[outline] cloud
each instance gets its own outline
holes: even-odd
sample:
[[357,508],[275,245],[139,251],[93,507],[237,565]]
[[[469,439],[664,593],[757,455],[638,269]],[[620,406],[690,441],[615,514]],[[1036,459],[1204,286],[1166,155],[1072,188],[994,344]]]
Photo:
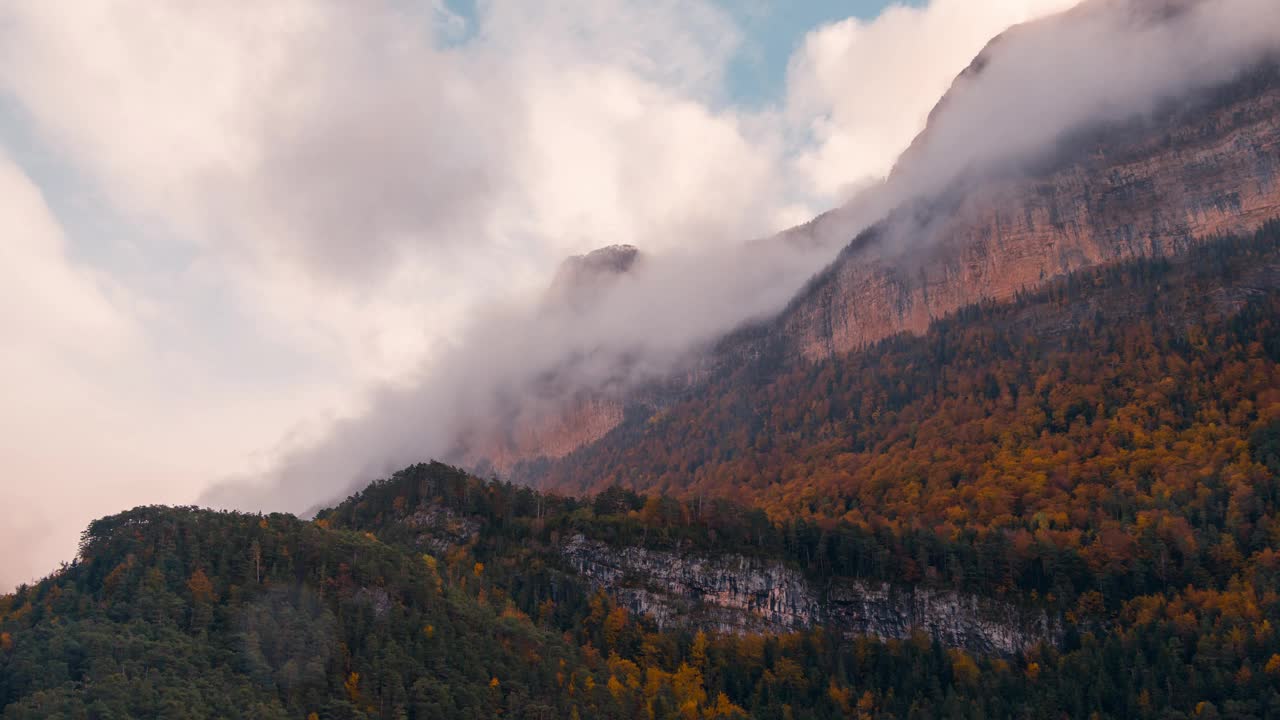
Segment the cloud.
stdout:
[[[58,560],[71,559],[79,531],[105,507],[130,498],[141,503],[147,495],[164,498],[163,486],[153,483],[158,458],[131,457],[132,433],[138,425],[117,397],[104,392],[94,378],[108,373],[122,379],[137,356],[142,332],[126,309],[135,302],[126,289],[68,259],[64,234],[39,189],[14,162],[0,151],[0,232],[6,240],[0,246],[0,327],[4,327],[4,350],[0,354],[0,377],[4,378],[5,402],[0,412],[0,451],[5,479],[0,485],[0,501],[8,515],[0,527],[0,542],[7,550],[0,565],[0,589],[49,573]],[[96,480],[108,472],[125,476],[127,480],[109,486]]]
[[[175,322],[164,310],[105,273],[73,257],[66,234],[40,188],[5,152],[0,151],[0,292],[0,323],[4,336],[0,373],[6,403],[0,406],[0,504],[8,513],[0,528],[0,544],[9,550],[0,557],[0,590],[42,576],[74,555],[79,532],[95,517],[138,504],[189,502],[197,486],[242,468],[242,457],[283,424],[296,422],[296,405],[248,393],[235,378],[215,376],[198,355],[165,347],[153,337],[155,329]],[[293,382],[276,385],[279,390],[296,396],[323,395],[322,390]],[[179,332],[171,338],[194,347],[193,338]]]
[[1073,6],[1078,0],[935,0],[922,8],[893,4],[871,22],[852,18],[817,29],[809,34],[790,62],[787,111],[793,124],[805,130],[807,143],[794,162],[811,192],[825,198],[844,199],[869,178],[883,178],[923,126],[928,114],[962,68],[966,67],[990,39],[1008,27]]
[[[56,521],[57,513],[75,515],[74,523],[88,522],[83,508],[62,506],[67,500],[52,492],[48,474],[59,474],[54,467],[68,454],[49,430],[61,419],[49,411],[74,405],[77,388],[63,381],[84,371],[87,360],[109,360],[127,348],[135,329],[116,312],[97,277],[66,264],[61,230],[38,189],[8,157],[0,152],[0,232],[6,239],[0,246],[0,327],[4,327],[4,351],[0,353],[0,376],[6,378],[6,410],[0,413],[0,456],[4,457],[6,481],[0,485],[0,500],[10,516],[0,526],[0,544],[10,549],[0,567],[0,588],[47,573],[54,558],[64,557],[69,537],[73,548],[77,526]],[[51,555],[52,544],[64,552]]]
[[929,131],[901,162],[891,182],[908,195],[928,196],[961,179],[993,171],[1012,172],[1052,157],[1073,133],[1094,126],[1152,119],[1163,104],[1230,82],[1242,71],[1280,52],[1280,6],[1269,0],[1189,0],[1171,3],[1154,3],[1135,0],[1108,0],[1082,5],[1050,24],[1034,23],[1014,29],[996,43],[979,70],[960,79]]
[[[723,88],[726,67],[750,40],[714,2],[616,0],[479,3],[477,17],[461,18],[439,2],[283,0],[264,5],[92,0],[71,4],[13,0],[0,7],[0,89],[41,141],[138,233],[132,270],[85,270],[85,259],[121,252],[89,228],[63,233],[46,208],[22,222],[42,250],[13,264],[52,272],[8,307],[28,307],[41,292],[65,304],[64,320],[18,318],[28,348],[26,392],[56,395],[42,424],[26,425],[23,454],[6,453],[4,471],[57,479],[58,493],[84,495],[84,513],[103,514],[135,501],[194,497],[217,477],[240,476],[204,497],[221,505],[298,510],[332,500],[363,480],[448,449],[458,429],[537,409],[528,388],[558,372],[563,393],[659,375],[738,322],[774,311],[858,229],[922,182],[918,178],[836,217],[818,245],[795,251],[755,240],[846,199],[853,186],[881,180],[943,90],[990,37],[1007,25],[1059,9],[1066,0],[936,0],[923,10],[894,7],[873,22],[849,21],[814,30],[790,63],[787,97],[760,111],[735,107]],[[537,312],[539,294],[565,255],[617,242],[641,246],[648,260],[585,312]],[[925,153],[930,179],[969,165],[963,149],[996,108],[1058,102],[1047,89],[1023,94],[1032,77],[996,66],[991,86],[975,87]],[[13,502],[55,516],[53,494],[35,487]],[[85,448],[81,464],[53,467],[57,447]],[[1093,87],[1083,69],[1070,77],[1077,98]],[[78,342],[62,361],[48,361],[60,343]],[[1257,29],[1221,27],[1223,35]]]
[[[39,478],[7,490],[18,513],[49,518],[49,542],[10,562],[18,578],[70,556],[77,530],[89,518],[138,502],[190,500],[214,477],[259,472],[291,448],[307,445],[333,412],[353,416],[416,379],[458,336],[480,300],[530,297],[564,254],[627,239],[654,248],[736,239],[771,225],[776,204],[754,201],[784,194],[773,174],[778,149],[730,109],[713,109],[720,67],[738,40],[734,30],[711,3],[494,4],[472,28],[433,4],[388,2],[375,5],[287,0],[269,5],[162,5],[136,0],[92,0],[71,6],[18,0],[0,5],[0,89],[6,101],[0,131],[19,123],[31,132],[0,134],[6,144],[31,137],[137,235],[122,239],[98,233],[92,218],[66,236],[41,199],[39,219],[9,229],[30,243],[10,246],[8,308],[59,307],[60,311],[10,318],[30,354],[10,353],[6,385],[21,385],[22,398],[44,398],[38,419],[11,404],[0,420],[14,428],[2,467],[10,477]],[[385,463],[372,439],[350,462]],[[62,178],[41,176],[46,193],[67,192]],[[61,343],[77,342],[53,361]]]
[[[758,198],[786,195],[774,182],[775,144],[749,134],[735,113],[713,111],[704,102],[737,40],[731,22],[710,3],[496,3],[487,7],[475,34],[460,44],[441,44],[429,22],[457,23],[409,2],[374,5],[286,0],[259,11],[234,2],[215,6],[157,5],[137,0],[93,0],[75,8],[34,1],[11,3],[5,18],[1,78],[50,143],[64,150],[131,218],[165,228],[174,242],[187,244],[208,263],[227,267],[236,294],[274,329],[319,352],[346,352],[358,376],[393,377],[437,334],[407,331],[404,325],[463,294],[504,292],[513,283],[527,289],[564,255],[608,242],[681,243],[691,230],[735,238],[772,224],[775,204],[759,205]],[[461,275],[453,269],[469,263],[490,266],[488,275]],[[714,205],[697,200],[713,191],[723,198]]]

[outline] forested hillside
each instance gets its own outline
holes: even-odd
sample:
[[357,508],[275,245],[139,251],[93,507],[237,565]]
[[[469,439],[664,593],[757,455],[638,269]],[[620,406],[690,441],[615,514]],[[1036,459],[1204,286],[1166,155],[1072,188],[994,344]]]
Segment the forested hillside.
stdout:
[[[1064,594],[1051,578],[1063,572],[1095,573],[1103,591],[1140,592],[1225,581],[1274,543],[1280,489],[1275,451],[1280,421],[1280,226],[1273,223],[1252,238],[1222,240],[1170,260],[1142,260],[1078,274],[1015,303],[978,305],[936,323],[925,336],[902,335],[827,362],[786,364],[766,350],[759,361],[721,376],[689,400],[657,415],[633,418],[610,437],[551,468],[549,486],[566,491],[598,490],[611,485],[694,498],[731,496],[763,509],[774,519],[799,518],[827,529],[846,526],[880,537],[902,538],[897,570],[910,579],[941,577],[963,583],[963,562],[907,540],[924,535],[943,543],[1001,546],[1003,575],[977,578],[997,591],[1028,583],[1041,593]],[[1075,565],[1058,563],[1065,552]]]
[[[373,485],[314,520],[147,506],[97,521],[85,532],[79,559],[42,582],[0,599],[0,718],[597,718],[1268,717],[1280,712],[1280,339],[1280,225],[1252,237],[1220,240],[1179,259],[1135,262],[1081,274],[1011,304],[977,306],[938,322],[922,337],[901,336],[827,362],[791,365],[767,353],[660,416],[633,418],[604,443],[556,470],[558,488],[595,492],[579,499],[473,477],[441,464],[417,465]],[[1062,624],[1059,636],[1016,656],[987,656],[944,645],[922,631],[900,640],[842,636],[819,627],[780,636],[736,635],[657,626],[575,575],[556,548],[577,535],[617,548],[644,547],[679,554],[735,554],[776,559],[818,581],[871,577],[901,586],[953,588],[1048,612]]]

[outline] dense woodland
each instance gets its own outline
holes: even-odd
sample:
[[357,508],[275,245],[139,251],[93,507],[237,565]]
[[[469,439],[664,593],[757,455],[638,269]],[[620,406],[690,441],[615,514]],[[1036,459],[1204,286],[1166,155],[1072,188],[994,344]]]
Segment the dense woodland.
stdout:
[[[604,443],[556,470],[555,486],[582,499],[472,477],[441,464],[414,465],[313,519],[145,507],[97,521],[85,532],[79,559],[44,581],[0,599],[0,718],[701,718],[1274,717],[1280,712],[1280,299],[1271,277],[1280,262],[1280,225],[1249,238],[1218,241],[1177,261],[1141,261],[1077,275],[1013,303],[972,307],[918,337],[900,337],[821,364],[792,365],[775,357],[718,378],[701,394],[660,414],[633,420]],[[776,638],[658,630],[590,589],[557,563],[556,543],[577,532],[612,543],[711,553],[730,551],[779,558],[818,578],[842,575],[953,587],[1048,609],[1064,622],[1063,641],[1014,657],[982,657],[940,645],[921,633],[903,641],[837,637],[820,629]]]
[[[748,366],[723,376],[683,403],[626,425],[552,470],[547,485],[568,491],[597,490],[613,485],[692,498],[735,497],[763,510],[775,521],[793,519],[818,545],[810,555],[838,572],[879,573],[1074,596],[1055,576],[1117,598],[1172,586],[1220,584],[1267,555],[1276,538],[1280,479],[1276,472],[1280,419],[1280,226],[1272,225],[1253,238],[1222,240],[1172,260],[1143,260],[1074,275],[1046,290],[1010,303],[977,305],[938,323],[924,337],[900,336],[830,362]],[[848,528],[898,546],[892,557],[853,557],[831,546]],[[977,578],[969,553],[1002,552]]]

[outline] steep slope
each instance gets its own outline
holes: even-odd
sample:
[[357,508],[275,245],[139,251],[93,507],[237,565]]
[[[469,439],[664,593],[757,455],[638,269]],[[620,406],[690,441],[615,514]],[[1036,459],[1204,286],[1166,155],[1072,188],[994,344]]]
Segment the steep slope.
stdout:
[[[1280,557],[1269,547],[1277,493],[1260,484],[1257,505],[1243,508],[1249,521],[1221,514],[1218,497],[1186,510],[1198,526],[1185,532],[1169,517],[1137,523],[1143,535],[1137,565],[1123,568],[1045,536],[1028,545],[1015,535],[927,528],[867,529],[844,523],[769,522],[761,512],[730,503],[638,496],[614,487],[587,503],[475,478],[435,463],[407,468],[307,523],[287,515],[256,516],[181,508],[139,508],[91,524],[79,559],[48,579],[0,599],[0,714],[5,720],[98,717],[156,718],[302,717],[328,720],[587,717],[612,718],[1080,717],[1215,717],[1268,717],[1280,710],[1275,674],[1280,665]],[[825,628],[783,627],[785,634],[690,632],[681,617],[662,629],[627,608],[639,594],[683,612],[681,592],[723,612],[761,588],[770,599],[825,578],[838,590],[832,599],[849,618],[890,641],[846,635],[834,621]],[[1016,602],[1028,608],[1068,608],[1058,645],[1020,646],[1005,658],[946,646],[947,632],[1000,631],[984,610]],[[1270,473],[1280,473],[1280,421],[1251,437],[1248,448]],[[906,628],[883,612],[896,604],[925,614]],[[870,592],[877,580],[915,586],[914,594]],[[794,604],[782,602],[760,608],[760,617],[787,617]],[[1160,274],[1142,271],[1109,276],[1118,285]],[[1230,291],[1213,302],[1229,309],[1241,299]],[[917,560],[934,579],[921,583]],[[785,582],[760,585],[754,575]]]
[[856,221],[880,206],[896,207],[885,219],[851,241],[838,258],[797,296],[775,322],[733,333],[697,362],[664,382],[643,387],[621,386],[564,397],[546,393],[550,408],[536,414],[548,422],[522,422],[510,432],[521,441],[506,443],[499,451],[458,456],[463,462],[528,482],[541,482],[548,463],[599,440],[633,412],[646,416],[699,387],[705,379],[759,355],[761,343],[784,346],[789,359],[812,361],[853,351],[900,332],[923,333],[930,323],[974,302],[1009,299],[1077,270],[1136,258],[1175,255],[1215,236],[1250,233],[1280,213],[1280,74],[1273,61],[1252,66],[1229,82],[1166,97],[1151,111],[1074,128],[1035,153],[1021,153],[1016,162],[965,170],[934,190],[932,175],[952,177],[938,170],[938,159],[957,138],[949,114],[1018,37],[1038,33],[1052,40],[1063,23],[1100,13],[1132,26],[1157,25],[1205,3],[1157,0],[1092,0],[1069,12],[1013,29],[991,42],[939,103],[926,127],[886,181],[852,203],[772,240],[805,245],[861,225]]
[[[989,299],[1005,300],[1075,270],[1134,258],[1173,255],[1211,237],[1251,233],[1280,213],[1280,70],[1274,48],[1216,83],[1172,82],[1150,67],[1153,97],[1118,115],[1114,107],[1083,113],[1072,124],[1041,115],[1042,109],[998,111],[984,106],[993,84],[1027,80],[1011,66],[1039,61],[1041,53],[1061,63],[1088,57],[1061,45],[1149,38],[1143,48],[1163,51],[1189,25],[1224,30],[1202,20],[1223,3],[1212,0],[1086,0],[1068,11],[1009,29],[989,42],[931,112],[926,126],[896,163],[883,191],[902,200],[881,222],[860,237],[794,301],[770,332],[785,337],[796,355],[811,359],[848,352],[902,331],[922,333],[931,322],[969,304]],[[1065,110],[1076,104],[1071,86],[1058,93],[1028,93],[1027,103]],[[993,141],[973,123],[1004,123],[1009,147],[968,148]],[[1024,130],[1040,122],[1057,131]],[[1099,102],[1083,93],[1078,103]],[[1059,94],[1071,102],[1054,105]]]
[[[565,380],[577,372],[570,358],[565,366],[552,369],[524,390],[524,395],[512,400],[496,421],[463,430],[446,459],[482,474],[507,473],[522,460],[539,457],[560,458],[575,449],[598,439],[623,420],[623,394],[620,388],[601,387],[585,388]],[[613,245],[568,258],[563,262],[545,293],[538,312],[545,315],[558,314],[573,318],[581,314],[643,260],[638,248],[628,245]]]
[[[575,489],[622,485],[705,496],[727,495],[760,503],[777,515],[816,515],[869,523],[971,522],[1036,532],[1049,517],[1053,527],[1087,532],[1073,542],[1089,542],[1109,523],[1103,497],[1130,509],[1163,509],[1168,502],[1192,502],[1206,472],[1228,472],[1255,425],[1280,413],[1280,348],[1275,336],[1276,304],[1280,294],[1280,225],[1271,224],[1250,240],[1221,240],[1168,259],[1146,259],[1079,273],[1008,303],[987,302],[935,323],[923,336],[898,335],[865,350],[811,363],[791,363],[786,337],[760,341],[756,360],[722,372],[684,401],[648,416],[637,415],[601,441],[550,467],[545,478],[551,487]],[[1157,473],[1170,496],[1159,503],[1143,497],[1147,486],[1117,483],[1120,472]],[[1241,478],[1262,478],[1240,466]]]
[[1076,269],[1132,258],[1174,254],[1213,236],[1252,232],[1280,212],[1280,73],[1269,63],[1205,97],[1188,98],[1153,119],[1134,121],[1131,125],[1076,135],[1045,164],[1051,169],[1032,175],[1016,173],[962,186],[924,206],[905,207],[850,248],[787,310],[777,331],[792,339],[798,352],[809,359],[850,351],[900,331],[923,332],[930,322],[968,304],[986,299],[1006,299]]

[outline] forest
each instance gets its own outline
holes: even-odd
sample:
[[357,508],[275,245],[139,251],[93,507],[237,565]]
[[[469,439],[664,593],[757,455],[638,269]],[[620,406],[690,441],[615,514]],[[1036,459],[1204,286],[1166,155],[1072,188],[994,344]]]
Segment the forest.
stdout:
[[[477,477],[440,463],[415,464],[310,519],[146,506],[95,521],[84,533],[78,558],[46,579],[0,598],[0,718],[19,718],[805,718],[1258,718],[1280,716],[1280,288],[1280,225],[1251,237],[1220,239],[1177,259],[1136,261],[1074,275],[1012,302],[983,304],[939,321],[922,337],[902,336],[822,363],[796,363],[766,352],[757,364],[724,372],[704,389],[659,413],[632,419],[604,442],[553,467],[543,490]],[[612,545],[775,557],[814,578],[852,577],[953,588],[1045,609],[1063,622],[1062,638],[1011,657],[984,656],[945,646],[921,631],[899,640],[841,636],[819,627],[784,635],[730,635],[687,627],[661,629],[585,583],[559,561],[554,547],[577,533]]]
[[1276,535],[1280,422],[1280,228],[1274,223],[1253,237],[1222,239],[1177,258],[1136,261],[1074,275],[1013,303],[977,305],[936,323],[926,335],[893,337],[867,350],[822,363],[785,363],[767,355],[759,364],[731,371],[673,407],[630,423],[551,469],[544,485],[567,492],[600,491],[612,485],[688,499],[732,496],[787,527],[819,570],[923,578],[1071,600],[1083,590],[1101,591],[1113,610],[1122,598],[1171,587],[1222,585],[1239,572],[1269,562]]

